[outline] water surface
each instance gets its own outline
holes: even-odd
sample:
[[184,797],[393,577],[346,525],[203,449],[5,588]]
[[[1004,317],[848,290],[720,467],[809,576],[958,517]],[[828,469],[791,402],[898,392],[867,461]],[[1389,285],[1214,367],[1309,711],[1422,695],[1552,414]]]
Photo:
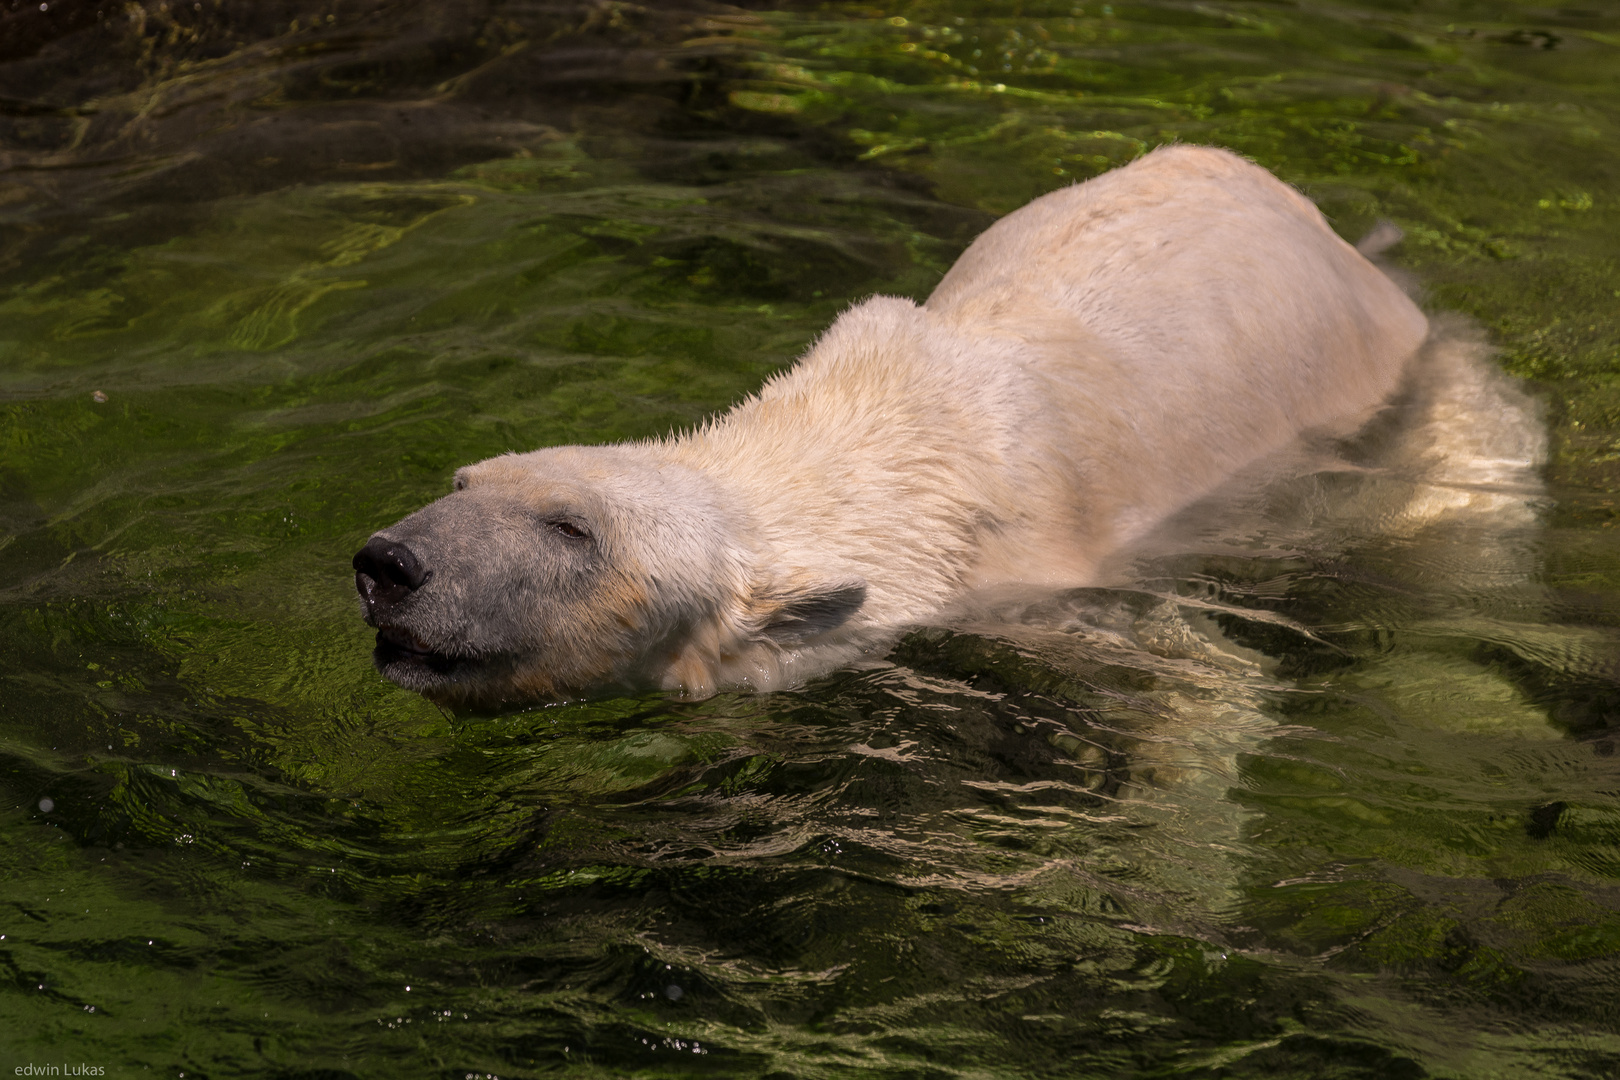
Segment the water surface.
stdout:
[[[254,4],[4,6],[0,20],[0,1066],[100,1065],[108,1076],[1592,1077],[1620,1072],[1620,647],[1620,266],[1620,10],[1482,2],[795,5]],[[923,298],[975,233],[1022,202],[1176,140],[1230,146],[1303,188],[1352,240],[1387,218],[1407,232],[1391,255],[1447,329],[1396,409],[1358,437],[1299,446],[1189,512],[1092,590],[988,600],[864,663],[791,693],[597,701],[489,717],[446,715],[374,675],[348,563],[369,532],[445,492],[455,466],[505,450],[656,435],[726,407],[796,356],[846,304],[877,291]]]

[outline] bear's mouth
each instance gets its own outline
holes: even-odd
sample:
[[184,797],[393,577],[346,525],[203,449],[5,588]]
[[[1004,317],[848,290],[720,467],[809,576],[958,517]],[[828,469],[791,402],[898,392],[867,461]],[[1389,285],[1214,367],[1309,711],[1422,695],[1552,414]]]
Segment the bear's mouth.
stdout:
[[404,684],[421,682],[424,675],[450,676],[465,660],[435,650],[410,631],[396,626],[382,625],[378,629],[373,657],[378,670],[388,677]]
[[414,632],[398,625],[380,624],[377,629],[373,660],[377,671],[385,678],[406,689],[418,692],[441,706],[472,707],[493,707],[504,702],[510,695],[504,692],[505,682],[510,676],[513,662],[512,655],[504,653],[447,653],[434,648]]

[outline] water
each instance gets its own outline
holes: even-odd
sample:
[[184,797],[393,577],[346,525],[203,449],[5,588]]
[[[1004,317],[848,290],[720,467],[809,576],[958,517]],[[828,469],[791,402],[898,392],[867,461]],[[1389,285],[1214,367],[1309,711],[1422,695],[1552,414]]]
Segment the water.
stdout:
[[[0,1067],[104,1068],[106,1076],[1441,1077],[1593,1077],[1620,1073],[1620,790],[1617,589],[1620,9],[1463,3],[951,4],[763,9],[492,4],[0,7],[0,839]],[[598,701],[492,717],[446,715],[376,677],[347,560],[371,531],[446,491],[453,467],[506,449],[639,437],[693,422],[755,388],[851,301],[876,290],[922,297],[979,228],[1030,198],[1173,139],[1232,146],[1306,189],[1352,239],[1388,217],[1408,234],[1391,256],[1450,320],[1398,407],[1361,435],[1293,448],[1182,516],[1092,590],[985,598],[879,657],[792,693]]]

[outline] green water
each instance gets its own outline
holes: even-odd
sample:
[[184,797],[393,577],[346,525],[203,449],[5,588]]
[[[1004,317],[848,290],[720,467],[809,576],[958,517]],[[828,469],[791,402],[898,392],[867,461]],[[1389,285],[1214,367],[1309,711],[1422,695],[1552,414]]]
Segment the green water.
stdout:
[[[8,6],[0,68],[0,1067],[102,1067],[104,1076],[403,1077],[1605,1077],[1620,1066],[1620,543],[1620,6],[1551,9],[1511,3],[1168,3],[832,5],[769,9],[427,5],[58,7],[75,32],[51,37]],[[922,298],[978,229],[1032,197],[1174,140],[1230,146],[1304,188],[1352,239],[1386,217],[1407,231],[1393,258],[1424,286],[1428,308],[1471,316],[1544,407],[1551,450],[1532,518],[1388,535],[1343,521],[1300,538],[1238,534],[1145,558],[1132,583],[1053,598],[1025,620],[918,630],[886,657],[788,694],[597,701],[493,717],[448,716],[377,677],[348,561],[369,533],[446,491],[453,467],[504,450],[655,435],[727,406],[795,356],[847,303],[878,290]],[[1312,491],[1348,491],[1356,477],[1323,475]]]

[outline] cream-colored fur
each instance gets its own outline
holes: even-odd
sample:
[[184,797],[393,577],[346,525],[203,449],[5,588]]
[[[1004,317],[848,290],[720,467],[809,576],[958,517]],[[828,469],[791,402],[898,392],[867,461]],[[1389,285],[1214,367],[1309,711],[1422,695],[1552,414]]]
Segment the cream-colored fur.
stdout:
[[[600,448],[563,447],[497,458],[461,470],[455,499],[481,493],[584,523],[610,580],[565,646],[557,630],[515,661],[505,689],[471,679],[418,688],[447,702],[575,693],[599,682],[644,682],[700,697],[725,686],[778,687],[831,668],[934,616],[976,587],[1016,584],[1057,587],[1091,584],[1101,562],[1253,461],[1315,427],[1358,425],[1389,397],[1428,329],[1423,313],[1382,273],[1332,232],[1311,202],[1255,165],[1223,150],[1175,145],[1084,184],[1051,193],[1003,219],[974,241],[925,304],[877,296],[845,312],[795,366],[771,379],[758,394],[697,430],[662,440]],[[455,640],[456,619],[423,616],[407,628],[425,648],[476,660],[479,647]],[[530,599],[537,610],[556,605],[542,586]],[[515,631],[501,641],[540,641],[544,634]]]

